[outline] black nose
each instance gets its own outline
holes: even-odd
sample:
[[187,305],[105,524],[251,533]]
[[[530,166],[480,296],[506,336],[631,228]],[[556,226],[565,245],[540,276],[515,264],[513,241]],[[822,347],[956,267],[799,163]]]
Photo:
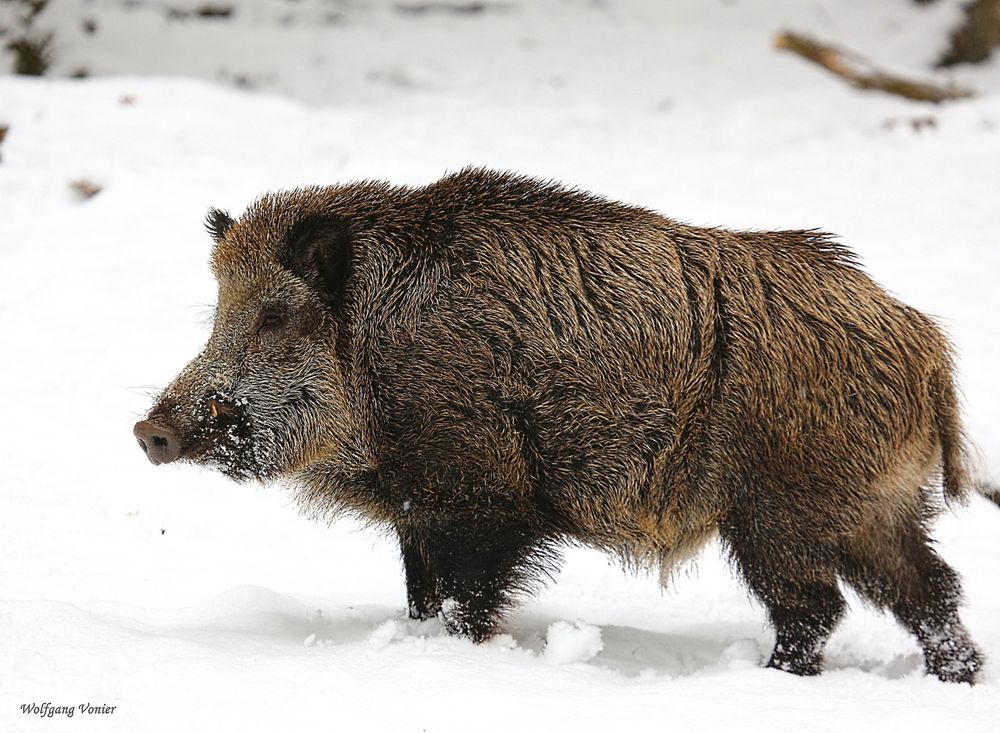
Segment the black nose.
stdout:
[[162,424],[149,420],[144,420],[135,424],[133,432],[140,446],[146,454],[151,463],[158,465],[172,462],[178,458],[180,451],[180,442],[175,432]]

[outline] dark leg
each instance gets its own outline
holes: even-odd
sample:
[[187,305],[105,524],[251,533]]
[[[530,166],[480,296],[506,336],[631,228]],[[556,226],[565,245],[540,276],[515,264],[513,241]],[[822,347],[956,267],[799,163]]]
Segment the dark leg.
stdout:
[[788,515],[779,511],[761,513],[756,515],[734,511],[720,527],[723,539],[728,546],[732,559],[752,592],[765,606],[776,634],[776,645],[767,666],[802,675],[815,675],[821,672],[823,647],[843,614],[845,603],[838,587],[835,573],[829,569],[816,552],[817,544],[802,535],[804,524],[791,529],[780,517]]
[[[822,650],[844,612],[845,603],[835,581],[825,579],[819,582],[784,586],[779,594],[771,590],[767,591],[770,595],[764,601],[776,633],[776,645],[767,666],[800,675],[818,675],[822,670]],[[760,590],[754,590],[760,598],[764,598]]]
[[427,556],[438,578],[446,624],[450,633],[467,636],[478,643],[492,637],[503,613],[510,605],[516,592],[526,591],[539,576],[546,574],[554,557],[539,534],[523,525],[511,522],[495,523],[469,521],[438,522],[427,528],[425,536]]
[[438,581],[426,560],[421,543],[411,535],[400,531],[399,537],[405,574],[409,615],[411,619],[425,620],[435,616],[441,611],[441,600],[438,589]]
[[961,601],[961,590],[958,575],[928,546],[929,540],[920,522],[914,519],[903,527],[882,527],[881,531],[873,530],[866,536],[855,537],[848,546],[845,559],[844,576],[862,595],[878,606],[890,609],[902,625],[916,636],[923,650],[927,670],[943,681],[973,683],[984,661],[959,619],[958,608]]

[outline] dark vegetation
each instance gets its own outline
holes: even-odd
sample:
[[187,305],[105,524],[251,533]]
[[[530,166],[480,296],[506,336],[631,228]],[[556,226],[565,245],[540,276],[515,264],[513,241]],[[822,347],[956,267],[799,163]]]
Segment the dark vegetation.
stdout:
[[1000,45],[1000,0],[975,0],[965,6],[965,21],[953,31],[949,48],[937,63],[937,67],[949,67],[963,63],[979,63],[987,60],[991,55],[994,48]]
[[0,26],[0,39],[10,38],[4,42],[3,48],[14,55],[13,69],[16,74],[42,76],[51,65],[53,37],[51,33],[39,31],[35,27],[36,18],[47,6],[49,0],[0,0],[0,6],[4,11],[4,18],[13,17],[12,26]]

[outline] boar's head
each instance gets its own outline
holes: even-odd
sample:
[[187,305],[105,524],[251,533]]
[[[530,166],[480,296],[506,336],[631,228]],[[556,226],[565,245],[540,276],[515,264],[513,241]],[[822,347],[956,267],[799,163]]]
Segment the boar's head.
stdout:
[[346,221],[324,211],[322,189],[310,189],[289,194],[261,198],[237,221],[220,210],[210,210],[206,226],[215,240],[211,266],[218,283],[218,300],[212,333],[206,346],[163,392],[147,416],[135,425],[134,434],[152,464],[181,460],[214,467],[236,480],[267,479],[295,474],[316,461],[334,456],[350,434],[344,375],[337,354],[338,339],[343,338],[340,310],[351,267],[350,231]]

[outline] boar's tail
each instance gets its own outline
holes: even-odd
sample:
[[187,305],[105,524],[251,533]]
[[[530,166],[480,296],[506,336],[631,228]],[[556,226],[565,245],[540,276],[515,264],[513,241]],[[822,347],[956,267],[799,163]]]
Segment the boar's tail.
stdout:
[[959,400],[952,376],[952,370],[950,364],[933,375],[931,388],[934,405],[936,424],[940,441],[942,460],[942,482],[946,501],[960,502],[966,498],[970,483],[970,477],[967,462],[967,448],[961,425]]

